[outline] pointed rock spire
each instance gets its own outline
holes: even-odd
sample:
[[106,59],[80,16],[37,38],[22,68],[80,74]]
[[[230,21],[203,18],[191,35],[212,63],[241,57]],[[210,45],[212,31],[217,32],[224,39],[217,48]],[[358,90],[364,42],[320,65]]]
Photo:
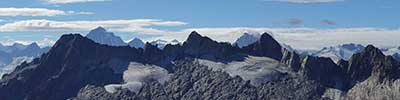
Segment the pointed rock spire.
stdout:
[[143,48],[145,44],[142,40],[138,38],[135,38],[131,40],[128,44],[130,47],[139,48]]
[[118,36],[114,35],[115,34],[111,32],[107,32],[107,30],[102,27],[97,27],[97,28],[90,31],[86,36],[87,37],[92,40],[96,42],[97,43],[104,44],[112,46],[124,46],[128,45]]
[[281,53],[282,48],[280,44],[268,33],[263,33],[261,36],[260,40],[254,43],[249,45],[250,46],[243,47],[244,50],[251,55],[258,56],[263,56],[272,58],[276,60],[280,61],[282,57],[282,51]]

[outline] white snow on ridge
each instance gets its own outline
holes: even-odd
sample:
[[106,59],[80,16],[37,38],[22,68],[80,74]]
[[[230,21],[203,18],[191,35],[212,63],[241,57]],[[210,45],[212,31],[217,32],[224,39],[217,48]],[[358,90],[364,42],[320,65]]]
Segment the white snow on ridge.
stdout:
[[234,61],[226,64],[218,62],[210,61],[211,60],[197,59],[197,61],[201,64],[207,66],[214,71],[223,71],[227,72],[230,76],[234,77],[235,76],[239,76],[245,80],[250,80],[252,85],[258,85],[265,82],[278,79],[282,74],[287,72],[288,71],[287,67],[285,67],[282,65],[277,61],[267,57],[254,57],[252,56],[247,58],[243,61]]
[[241,48],[249,45],[254,43],[259,40],[259,38],[262,36],[258,33],[245,33],[235,41],[234,45],[236,45]]
[[24,56],[20,57],[14,57],[11,63],[1,68],[0,69],[0,80],[4,74],[8,74],[12,72],[17,66],[24,62],[30,62],[35,58],[33,57]]
[[314,52],[311,54],[312,56],[327,57],[331,58],[332,60],[336,62],[340,60],[340,59],[349,60],[353,54],[357,53],[362,51],[365,47],[359,44],[355,44],[351,43],[350,44],[346,44],[335,46],[330,47],[326,47],[318,51]]
[[174,45],[181,44],[178,40],[176,40],[168,41],[159,39],[151,42],[149,43],[151,44],[158,47],[158,48],[162,49],[168,44]]
[[136,93],[140,90],[142,86],[144,81],[149,80],[156,80],[161,83],[163,83],[169,79],[170,75],[167,70],[158,66],[152,65],[146,65],[139,63],[131,62],[127,70],[124,72],[123,77],[125,84],[113,84],[107,85],[103,88],[105,88],[107,92],[112,93],[116,92],[117,90],[124,89],[128,89],[133,92],[137,92]]

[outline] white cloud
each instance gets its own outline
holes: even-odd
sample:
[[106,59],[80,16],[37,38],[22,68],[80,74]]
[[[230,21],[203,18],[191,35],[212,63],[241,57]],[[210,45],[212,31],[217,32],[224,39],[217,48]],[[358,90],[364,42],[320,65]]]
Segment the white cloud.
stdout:
[[265,0],[268,1],[273,1],[282,2],[297,3],[325,3],[334,2],[345,1],[343,0]]
[[74,3],[78,3],[93,2],[99,2],[112,1],[110,0],[41,0],[43,1],[50,4],[63,4]]
[[28,31],[32,32],[63,32],[84,31],[88,31],[95,28],[99,26],[102,26],[110,29],[110,31],[119,32],[131,32],[147,34],[158,34],[165,33],[165,31],[160,30],[152,28],[150,27],[155,26],[178,26],[185,25],[188,23],[176,21],[164,21],[156,19],[142,19],[120,20],[112,20],[90,21],[58,21],[39,19],[41,20],[26,20],[13,22],[0,25],[0,32],[24,32]]
[[58,10],[42,8],[0,8],[0,16],[52,16],[67,15],[84,14],[94,14],[91,12],[84,12],[66,11]]

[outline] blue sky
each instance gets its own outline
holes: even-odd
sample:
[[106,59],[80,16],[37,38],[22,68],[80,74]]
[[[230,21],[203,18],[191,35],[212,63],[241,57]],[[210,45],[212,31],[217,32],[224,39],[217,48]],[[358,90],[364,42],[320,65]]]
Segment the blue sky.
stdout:
[[[134,37],[139,37],[148,40],[159,38],[163,38],[167,35],[172,34],[181,34],[187,30],[195,30],[201,28],[205,28],[209,29],[206,34],[213,35],[211,29],[220,28],[230,29],[231,28],[246,27],[250,31],[254,28],[273,28],[270,30],[285,28],[285,29],[308,28],[315,30],[323,30],[371,28],[393,32],[399,31],[400,13],[398,13],[400,0],[104,0],[95,0],[91,2],[87,0],[3,0],[0,2],[0,12],[8,12],[10,8],[17,9],[23,13],[0,14],[0,43],[2,43],[42,41],[41,45],[49,45],[52,43],[45,43],[44,38],[47,42],[54,41],[63,33],[75,32],[86,33],[95,26],[88,25],[76,22],[74,21],[85,21],[89,23],[96,21],[98,25],[103,26],[121,36],[124,40],[128,40]],[[40,11],[30,13],[21,11],[22,8],[28,8],[24,10],[33,8]],[[114,20],[137,20],[127,24],[122,24]],[[157,21],[139,21],[140,25],[136,25],[138,19],[151,19]],[[79,24],[83,27],[73,26],[64,25],[66,21],[69,24]],[[52,23],[63,24],[53,28]],[[232,41],[236,35],[232,35],[227,41]],[[389,39],[388,43],[394,43],[396,39]],[[39,25],[34,27],[35,23],[42,23]],[[33,23],[32,20],[40,20]],[[26,27],[24,28],[12,28],[14,27]],[[226,31],[226,34],[233,34]],[[361,43],[368,44],[368,41]],[[43,23],[49,23],[47,26]],[[5,24],[14,24],[8,26]],[[100,22],[105,20],[108,22]],[[319,32],[322,34],[327,32]],[[20,21],[27,21],[23,23]],[[114,23],[110,25],[107,23]]]

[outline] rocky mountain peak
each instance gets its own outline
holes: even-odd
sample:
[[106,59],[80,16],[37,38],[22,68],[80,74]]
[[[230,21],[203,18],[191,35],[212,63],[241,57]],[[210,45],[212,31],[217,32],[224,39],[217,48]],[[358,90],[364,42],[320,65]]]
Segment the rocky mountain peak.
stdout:
[[187,42],[191,43],[189,42],[193,42],[203,39],[201,38],[206,38],[202,36],[197,32],[196,31],[192,31],[185,42],[186,43]]
[[385,56],[380,49],[377,48],[371,45],[369,45],[361,52],[353,55],[349,61],[349,63],[347,69],[347,73],[350,78],[353,81],[350,83],[354,84],[358,82],[366,80],[366,79],[371,77],[377,80],[394,79],[398,77],[399,75],[399,67],[398,62],[396,62],[393,58],[389,56]]
[[92,30],[85,36],[88,38],[96,42],[97,43],[113,46],[126,46],[127,44],[118,36],[117,36],[113,34],[115,33],[109,32],[105,29],[103,27],[99,27],[97,28]]
[[282,57],[282,51],[281,53],[282,48],[280,44],[268,33],[264,33],[260,36],[262,37],[256,42],[247,46],[243,47],[243,49],[251,55],[259,56],[263,56],[272,58],[276,60],[280,61]]
[[131,40],[128,44],[130,47],[141,48],[143,48],[145,44],[142,40],[138,38],[135,38]]
[[338,66],[336,64],[332,59],[325,57],[318,57],[308,56],[304,58],[302,63],[301,70],[302,74],[308,79],[315,80],[329,87],[338,88],[345,88],[341,86],[344,86],[345,82],[344,77],[345,79],[344,71]]
[[384,57],[385,56],[380,49],[375,47],[372,45],[367,45],[364,50],[363,50],[361,54],[365,55],[363,56],[378,57]]
[[96,33],[99,32],[106,32],[106,29],[100,26],[92,30],[90,31]]

